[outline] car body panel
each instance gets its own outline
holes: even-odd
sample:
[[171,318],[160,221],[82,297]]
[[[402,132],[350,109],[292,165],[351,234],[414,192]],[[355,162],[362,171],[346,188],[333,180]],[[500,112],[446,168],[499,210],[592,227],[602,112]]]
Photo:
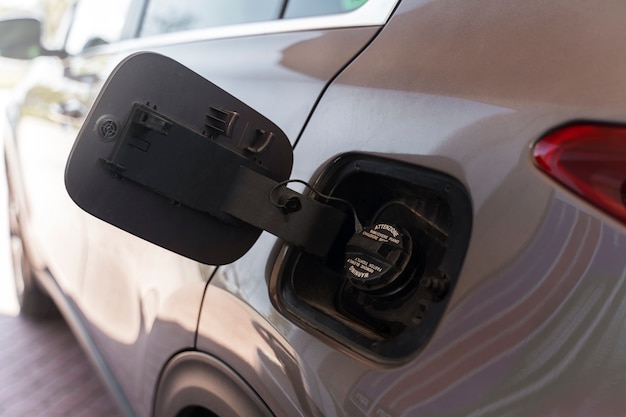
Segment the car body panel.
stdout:
[[[598,3],[485,1],[472,2],[404,1],[380,35],[333,83],[323,97],[295,149],[293,178],[309,179],[337,156],[353,149],[447,172],[462,181],[470,191],[474,208],[473,232],[464,267],[444,318],[426,348],[406,364],[394,367],[375,366],[329,340],[322,340],[287,321],[274,309],[268,295],[266,280],[281,259],[270,253],[277,240],[266,235],[238,262],[220,268],[208,289],[200,323],[198,347],[212,353],[217,351],[260,392],[266,391],[260,370],[266,357],[276,358],[277,344],[290,360],[278,360],[270,379],[281,384],[285,399],[298,400],[301,415],[358,416],[462,416],[614,415],[623,413],[624,366],[621,330],[626,259],[622,255],[626,241],[625,227],[562,189],[537,171],[530,158],[530,146],[547,131],[572,120],[588,119],[624,123],[626,106],[626,62],[615,56],[614,45],[622,45],[625,35],[621,22],[625,5],[617,0]],[[228,335],[216,336],[212,307],[213,286],[225,289],[250,306],[248,321],[256,323],[257,331],[247,333],[241,343],[225,352],[217,347]],[[278,332],[273,346],[258,342],[258,334]],[[291,386],[298,394],[287,393]]]
[[[15,197],[19,201],[21,227],[31,248],[29,252],[37,268],[64,271],[59,282],[71,297],[79,292],[83,271],[82,264],[85,254],[85,230],[82,221],[84,217],[64,192],[63,179],[64,166],[80,122],[74,117],[67,114],[61,105],[84,99],[88,92],[73,80],[63,79],[63,67],[56,58],[42,57],[32,64],[19,89],[14,93],[23,102],[19,110],[13,106],[13,121],[5,136],[5,152],[7,156],[7,168]],[[30,171],[33,175],[22,175]],[[59,245],[58,241],[63,241],[65,245]],[[53,217],[50,213],[59,213]]]
[[[575,119],[626,122],[626,62],[618,50],[626,39],[623,23],[626,4],[619,0],[593,2],[486,0],[404,0],[381,32],[396,2],[373,0],[348,15],[243,25],[131,40],[96,48],[65,60],[41,56],[15,98],[33,104],[29,114],[10,107],[13,130],[5,143],[12,187],[27,190],[19,197],[25,229],[38,269],[54,276],[85,325],[83,331],[129,415],[151,416],[156,387],[165,364],[178,352],[195,349],[217,359],[250,386],[276,416],[478,416],[621,415],[626,411],[623,331],[626,228],[539,173],[530,158],[530,148],[545,132]],[[472,235],[462,272],[443,319],[427,346],[401,364],[380,364],[327,337],[318,337],[282,316],[268,293],[268,279],[278,271],[285,254],[283,244],[265,232],[250,251],[237,262],[218,268],[197,264],[149,244],[79,212],[60,188],[63,167],[77,128],[110,71],[124,57],[141,49],[171,56],[250,105],[281,127],[295,146],[293,178],[310,180],[345,152],[361,152],[447,173],[463,183],[471,195],[473,210]],[[60,218],[47,215],[52,209],[61,211]]]
[[[320,31],[306,31],[282,34],[266,35],[252,38],[246,37],[207,42],[203,45],[195,45],[187,50],[179,47],[164,47],[153,50],[179,61],[246,103],[278,125],[293,143],[298,136],[326,83],[375,35],[377,27]],[[194,51],[198,47],[205,51],[207,57],[220,57],[214,60],[200,56]],[[294,62],[304,66],[311,72],[305,74],[298,68],[294,68]]]
[[[194,333],[204,285],[212,269],[182,258],[121,232],[93,218],[87,224],[90,248],[99,248],[96,256],[87,257],[84,286],[80,297],[81,309],[89,320],[94,335],[105,334],[97,337],[96,343],[107,361],[116,365],[113,371],[139,415],[145,415],[150,409],[152,392],[145,387],[155,387],[159,369],[146,362],[141,373],[129,363],[142,363],[142,358],[155,356],[154,363],[164,363],[175,351],[193,347]],[[376,33],[374,28],[336,30],[326,33],[317,31],[270,35],[254,38],[220,39],[175,46],[144,48],[174,58],[274,120],[292,138],[296,138],[325,83]],[[282,60],[291,53],[298,55],[301,43],[306,43],[305,51],[317,50],[327,59],[315,61],[316,77],[304,76],[285,68]],[[177,337],[166,339],[176,341],[176,346],[167,345],[167,349],[157,349],[149,332],[152,322],[163,322],[166,327],[179,327]],[[183,305],[170,307],[172,311],[189,309],[190,315],[169,315],[173,323],[161,316],[161,308],[177,299]],[[219,62],[205,58],[215,55],[220,57]],[[198,55],[197,48],[206,51],[206,55]],[[120,357],[127,358],[128,362],[118,361]]]
[[[165,363],[177,352],[194,348],[197,321],[205,286],[214,268],[188,260],[129,235],[80,211],[61,188],[63,168],[79,126],[105,80],[117,63],[133,51],[146,50],[170,56],[237,96],[278,123],[295,143],[310,112],[327,83],[365,46],[378,30],[377,26],[339,28],[331,24],[323,24],[333,29],[293,31],[293,24],[270,23],[196,31],[192,36],[173,34],[98,47],[63,61],[57,58],[39,58],[35,65],[50,73],[45,78],[32,74],[33,83],[20,86],[38,104],[43,100],[36,93],[49,90],[66,94],[44,94],[43,113],[16,119],[17,137],[9,140],[30,152],[20,154],[19,173],[29,191],[28,202],[32,206],[32,235],[28,240],[32,252],[40,254],[40,267],[50,270],[45,276],[54,278],[76,309],[66,311],[76,311],[85,325],[83,329],[92,343],[88,348],[99,352],[98,366],[108,366],[105,375],[127,410],[141,416],[150,415],[159,374]],[[51,109],[69,113],[61,107],[68,102],[77,103],[80,111],[71,115],[50,114]],[[48,216],[45,209],[58,207],[71,223],[63,225],[57,216]],[[294,61],[309,68],[313,74],[304,74],[291,68]],[[323,18],[299,19],[301,25],[308,21],[324,23]],[[384,3],[388,12],[393,2],[373,1],[374,5]],[[39,166],[49,166],[53,174],[39,170]],[[52,140],[56,140],[54,152],[49,151]],[[67,259],[68,264],[57,264],[58,259]],[[73,233],[82,240],[69,240]],[[260,36],[253,36],[252,28],[256,28]],[[57,234],[45,233],[49,228]]]

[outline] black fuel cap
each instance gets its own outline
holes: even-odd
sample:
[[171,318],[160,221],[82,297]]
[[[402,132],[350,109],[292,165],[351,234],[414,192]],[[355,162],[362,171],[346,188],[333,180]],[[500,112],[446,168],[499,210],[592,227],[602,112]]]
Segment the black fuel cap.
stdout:
[[364,291],[376,292],[393,285],[403,273],[409,262],[412,246],[410,235],[397,226],[386,223],[379,223],[366,228],[352,236],[346,247],[345,268],[347,279],[356,287]]

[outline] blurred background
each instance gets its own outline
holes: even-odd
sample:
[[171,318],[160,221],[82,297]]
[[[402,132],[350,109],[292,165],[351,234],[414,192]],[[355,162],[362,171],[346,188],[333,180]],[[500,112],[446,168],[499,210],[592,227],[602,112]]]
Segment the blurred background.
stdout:
[[[114,417],[118,415],[117,410],[66,324],[60,319],[33,322],[19,316],[19,309],[15,294],[9,239],[7,186],[5,177],[4,158],[0,158],[0,417],[69,417],[73,416]],[[0,19],[35,15],[45,22],[44,39],[45,44],[54,44],[66,10],[71,6],[71,0],[0,0]],[[11,90],[28,71],[29,61],[0,58],[0,111],[4,111],[5,105],[11,94]]]
[[[55,43],[59,27],[63,24],[63,17],[65,12],[71,5],[71,0],[0,0],[0,19],[10,18],[15,16],[34,15],[41,17],[44,23],[44,36],[43,40],[47,44]],[[0,58],[0,90],[5,90],[12,87],[24,72],[29,62],[25,61]],[[6,97],[6,91],[2,91],[2,95]]]

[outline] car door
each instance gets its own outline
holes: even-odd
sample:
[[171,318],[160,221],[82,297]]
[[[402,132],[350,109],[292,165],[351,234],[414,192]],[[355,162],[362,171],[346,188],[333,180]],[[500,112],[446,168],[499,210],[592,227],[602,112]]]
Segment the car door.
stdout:
[[[299,7],[278,1],[265,1],[260,10],[258,1],[229,2],[223,20],[216,20],[221,2],[215,2],[211,13],[198,12],[198,2],[164,1],[148,2],[136,38],[109,45],[96,45],[71,58],[67,71],[75,77],[81,72],[83,78],[90,74],[102,85],[103,78],[122,58],[137,51],[151,51],[173,58],[238,98],[276,123],[287,135],[291,142],[295,143],[319,97],[327,85],[356,54],[372,39],[391,12],[396,1],[371,0],[358,8],[364,2],[357,2],[351,8],[339,2],[325,2],[322,8]],[[215,268],[188,260],[129,235],[92,217],[87,217],[85,223],[88,250],[84,268],[84,277],[77,303],[95,347],[108,367],[109,374],[138,415],[147,415],[159,373],[164,363],[176,352],[193,347],[198,316],[205,286]],[[234,16],[230,13],[234,8],[240,12]]]
[[[84,218],[64,191],[63,180],[64,167],[74,139],[92,101],[97,93],[99,79],[92,71],[80,67],[81,61],[65,57],[68,51],[74,54],[79,53],[90,39],[97,37],[103,41],[115,42],[123,36],[123,17],[131,2],[123,0],[115,4],[122,15],[112,13],[110,9],[102,8],[92,11],[78,4],[72,8],[58,8],[57,13],[66,17],[48,23],[58,25],[57,36],[49,33],[49,51],[34,59],[30,64],[21,81],[13,91],[7,112],[11,125],[10,133],[5,143],[9,174],[14,184],[15,199],[20,211],[20,224],[30,260],[37,271],[46,271],[53,276],[69,298],[74,299],[80,294],[83,278],[87,244]],[[79,25],[93,13],[103,19],[110,19],[117,23],[110,27],[100,25],[87,32]],[[67,23],[75,16],[75,24],[66,45],[67,52],[62,45],[67,33]]]

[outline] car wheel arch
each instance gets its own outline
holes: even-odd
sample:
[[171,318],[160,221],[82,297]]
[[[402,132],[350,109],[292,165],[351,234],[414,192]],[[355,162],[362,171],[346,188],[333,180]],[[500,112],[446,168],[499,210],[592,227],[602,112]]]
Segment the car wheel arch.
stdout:
[[273,416],[270,410],[251,387],[232,369],[226,364],[215,357],[208,354],[196,351],[185,351],[174,356],[165,366],[161,374],[157,387],[152,416],[157,417],[236,417],[244,415]]

